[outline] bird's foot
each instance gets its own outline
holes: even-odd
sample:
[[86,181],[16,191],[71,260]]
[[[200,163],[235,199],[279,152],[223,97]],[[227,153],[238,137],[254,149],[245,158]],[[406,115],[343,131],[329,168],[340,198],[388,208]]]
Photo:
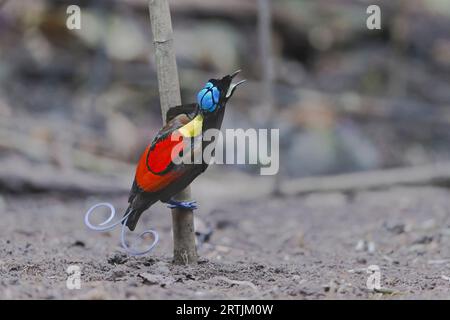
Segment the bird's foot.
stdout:
[[168,202],[167,200],[168,208],[174,209],[175,208],[183,209],[194,210],[198,208],[197,203],[195,200],[189,201],[179,201],[172,199],[171,198]]

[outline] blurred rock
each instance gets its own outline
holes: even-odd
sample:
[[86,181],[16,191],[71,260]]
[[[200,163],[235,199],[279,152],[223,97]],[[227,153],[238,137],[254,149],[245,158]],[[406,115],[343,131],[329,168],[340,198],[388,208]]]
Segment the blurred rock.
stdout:
[[342,171],[368,170],[377,168],[382,164],[379,156],[379,152],[372,141],[354,124],[349,122],[341,123],[337,126],[336,132],[339,148],[339,170]]
[[405,224],[401,223],[390,223],[386,222],[382,225],[390,232],[397,235],[405,232]]
[[177,58],[184,64],[211,69],[224,74],[228,74],[238,68],[239,64],[239,54],[240,40],[239,31],[229,25],[218,22],[210,23],[203,22],[187,26],[179,26],[175,25],[174,37],[175,49],[177,53]]
[[112,150],[110,150],[120,158],[129,160],[133,158],[138,151],[139,143],[139,134],[135,126],[128,118],[121,114],[116,112],[112,112],[106,120],[107,127],[107,136],[110,143]]
[[176,281],[171,277],[164,276],[155,274],[145,273],[140,273],[138,276],[143,279],[143,283],[149,285],[159,285],[163,287],[171,284]]
[[148,56],[151,49],[151,42],[147,39],[142,30],[132,18],[128,18],[121,16],[104,14],[105,16],[98,15],[95,11],[88,9],[83,9],[82,24],[81,30],[76,30],[75,33],[83,42],[92,48],[96,48],[100,46],[104,46],[108,54],[111,58],[126,61],[134,60],[139,58],[144,59]]
[[12,112],[11,108],[7,102],[2,98],[3,94],[0,94],[0,116],[2,117],[6,117],[11,116]]
[[194,217],[194,227],[196,238],[197,243],[198,245],[202,245],[203,243],[208,242],[210,238],[213,233],[213,228],[212,228],[210,223],[207,222],[203,219],[196,215]]
[[370,254],[373,254],[376,250],[376,246],[374,242],[372,241],[362,240],[362,239],[358,241],[355,247],[355,250],[358,251],[364,251]]
[[291,145],[287,153],[287,161],[284,162],[288,174],[296,177],[312,175],[319,175],[333,172],[335,168],[336,158],[336,153],[334,141],[334,136],[329,132],[324,132],[314,131],[310,131],[296,134],[292,136]]

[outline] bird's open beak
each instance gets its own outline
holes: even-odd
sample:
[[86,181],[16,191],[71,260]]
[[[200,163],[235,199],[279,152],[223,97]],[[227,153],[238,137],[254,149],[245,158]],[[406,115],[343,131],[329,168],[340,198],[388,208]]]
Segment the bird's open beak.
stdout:
[[[231,96],[236,88],[238,86],[247,81],[245,79],[235,83],[231,83],[229,87],[228,91],[226,95],[226,98],[232,97]],[[230,75],[231,79],[232,79],[236,76],[241,72],[241,70],[237,70],[237,71]]]

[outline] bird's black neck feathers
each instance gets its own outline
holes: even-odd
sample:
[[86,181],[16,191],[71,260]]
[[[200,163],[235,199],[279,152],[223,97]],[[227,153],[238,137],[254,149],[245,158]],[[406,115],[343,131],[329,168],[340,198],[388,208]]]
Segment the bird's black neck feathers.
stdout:
[[218,107],[217,110],[210,114],[203,114],[204,119],[203,122],[202,128],[202,132],[204,132],[209,129],[216,129],[220,130],[222,123],[225,111],[225,105]]

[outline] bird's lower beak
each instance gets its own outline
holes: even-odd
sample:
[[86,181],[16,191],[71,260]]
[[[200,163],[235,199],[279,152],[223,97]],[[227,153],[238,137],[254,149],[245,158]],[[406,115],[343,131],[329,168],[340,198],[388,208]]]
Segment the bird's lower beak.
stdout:
[[242,80],[234,84],[231,84],[232,87],[235,88],[240,85],[247,81],[245,78],[244,80]]

